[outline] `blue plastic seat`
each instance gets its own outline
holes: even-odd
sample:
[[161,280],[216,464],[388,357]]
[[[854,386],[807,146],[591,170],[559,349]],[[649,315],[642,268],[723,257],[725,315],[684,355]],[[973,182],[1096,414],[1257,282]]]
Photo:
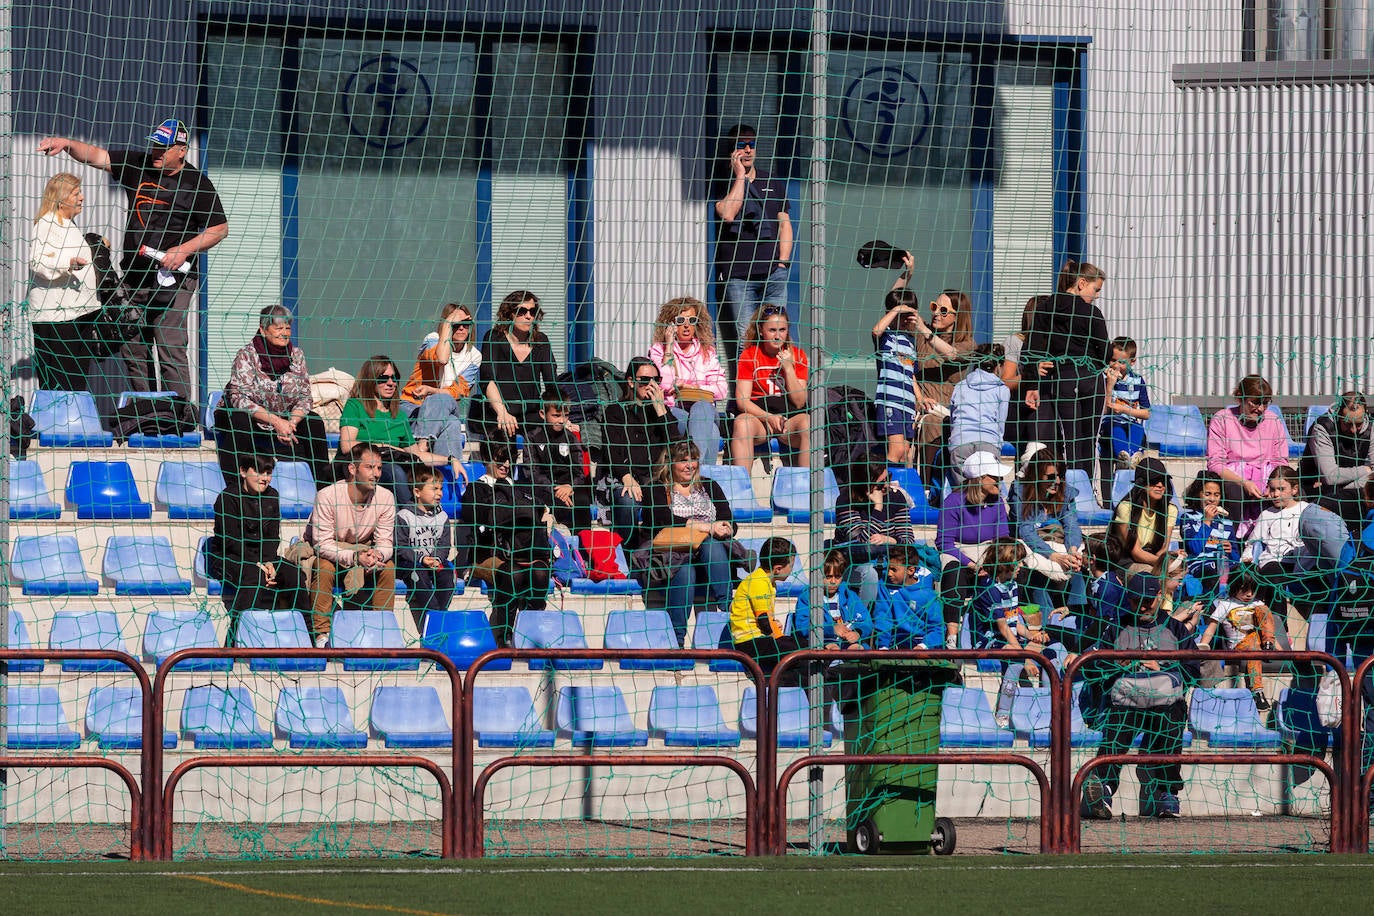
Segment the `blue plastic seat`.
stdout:
[[[202,437],[199,431],[193,429],[181,434],[173,433],[155,434],[133,433],[128,436],[127,445],[132,448],[199,448],[202,443]],[[133,400],[138,398],[157,399],[177,396],[179,392],[171,391],[141,392],[123,391],[118,402],[119,409],[125,407]]]
[[452,724],[445,714],[437,691],[431,686],[391,686],[377,688],[373,695],[369,721],[373,733],[384,740],[387,748],[426,748],[451,746],[453,739]]
[[218,464],[212,461],[192,462],[164,461],[160,466],[155,486],[155,498],[158,504],[165,506],[169,519],[212,519],[215,499],[225,487],[225,482]]
[[[808,574],[803,565],[805,561],[803,557],[799,555],[792,572],[785,580],[776,584],[777,596],[783,598],[799,598],[807,594],[809,587]],[[738,539],[740,544],[757,556],[767,538],[742,538]]]
[[192,589],[191,581],[180,576],[169,539],[160,535],[112,535],[107,539],[102,571],[105,577],[114,583],[116,596],[166,596],[189,595]]
[[1134,471],[1129,469],[1120,469],[1114,473],[1112,488],[1112,505],[1116,506],[1127,495],[1134,485]]
[[1161,457],[1204,457],[1207,449],[1207,426],[1197,405],[1171,405],[1151,404],[1149,419],[1144,421],[1146,440],[1157,449]]
[[613,686],[564,686],[559,689],[556,710],[556,722],[559,733],[571,736],[574,743],[605,747],[635,747],[648,745],[648,730],[636,728],[620,688]]
[[[110,650],[123,652],[127,651],[115,612],[106,610],[60,611],[55,614],[50,629],[49,648],[55,650]],[[62,661],[62,671],[67,672],[129,672],[128,667],[115,660],[95,659],[67,659]]]
[[[497,648],[493,632],[486,613],[476,610],[452,610],[448,611],[428,611],[424,618],[424,629],[421,642],[424,647],[444,654],[461,670],[466,670],[479,656]],[[506,659],[495,661],[485,666],[483,670],[506,671],[511,670],[511,660]]]
[[755,495],[749,470],[730,464],[700,465],[700,473],[703,478],[715,480],[721,488],[725,497],[729,503],[733,520],[736,524],[759,523],[770,523],[774,514],[771,509],[760,504]]
[[477,686],[473,698],[473,729],[480,748],[551,748],[555,742],[555,731],[542,728],[529,690],[523,686],[489,687]]
[[909,513],[912,524],[932,525],[938,522],[938,510],[929,504],[926,488],[917,469],[901,467],[889,466],[889,476],[899,487],[911,497],[912,507]]
[[202,411],[202,426],[205,432],[205,436],[212,442],[217,442],[214,423],[214,415],[216,410],[222,402],[224,393],[222,389],[217,389],[209,393]]
[[[697,614],[694,626],[691,645],[693,649],[711,650],[723,648],[733,649],[733,642],[729,633],[729,613],[719,611],[706,611]],[[737,661],[728,659],[708,662],[709,671],[720,672],[741,672],[745,670],[743,664]]]
[[[1017,691],[1012,707],[1011,718],[1012,729],[1017,737],[1027,740],[1032,748],[1044,748],[1050,746],[1051,710],[1050,687],[1020,687]],[[1077,748],[1098,746],[1102,738],[1101,733],[1088,729],[1082,718],[1076,695],[1071,711],[1071,746]]]
[[[680,648],[669,616],[665,610],[617,610],[609,613],[606,620],[604,639],[604,646],[609,649],[650,649],[674,651]],[[644,660],[627,659],[619,661],[619,668],[626,670],[691,670],[694,666],[694,661],[679,659]]]
[[1096,490],[1086,471],[1078,468],[1066,469],[1065,482],[1074,493],[1079,524],[1093,526],[1110,524],[1113,510],[1101,506],[1096,495]]
[[210,578],[208,570],[208,551],[210,535],[202,535],[199,540],[193,563],[193,585],[198,588],[204,588],[209,596],[217,596],[222,594],[222,584],[219,580]]
[[[330,644],[333,648],[384,649],[405,649],[405,641],[395,614],[388,610],[358,610],[346,609],[335,612],[331,625]],[[379,671],[418,670],[419,663],[417,659],[396,658],[364,659],[353,658],[343,660],[344,671]]]
[[7,713],[6,730],[6,746],[11,749],[38,750],[73,750],[80,746],[81,739],[78,733],[70,728],[56,687],[8,686],[6,698]]
[[49,492],[40,466],[37,461],[10,459],[8,464],[9,474],[9,515],[12,520],[48,520],[61,518],[62,507],[53,500]]
[[1330,409],[1330,405],[1324,404],[1318,404],[1309,406],[1305,421],[1304,430],[1304,435],[1308,434],[1316,420],[1328,413]]
[[29,413],[35,422],[35,429],[41,446],[84,448],[113,446],[113,435],[102,427],[94,398],[88,391],[39,391],[34,392]]
[[[219,640],[213,620],[205,609],[190,610],[153,610],[148,616],[144,631],[142,647],[144,659],[160,666],[174,652],[186,649],[219,649]],[[229,671],[233,665],[233,658],[197,657],[181,660],[176,667],[176,671]]]
[[[778,467],[774,473],[771,490],[771,502],[775,511],[784,515],[790,524],[807,524],[810,519],[810,469],[803,467]],[[834,523],[839,494],[838,484],[832,470],[827,467],[824,471],[824,491],[823,495],[824,521],[829,524]]]
[[715,690],[710,686],[654,687],[649,705],[648,722],[651,737],[662,740],[666,746],[685,747],[737,747],[741,742],[740,732],[728,728],[724,722]]
[[1001,728],[997,725],[987,696],[981,688],[949,687],[944,691],[941,712],[941,744],[945,747],[1010,747],[1014,742],[1014,736],[1011,730]]
[[[800,687],[784,687],[779,690],[777,715],[778,737],[778,746],[785,748],[804,748],[809,746],[809,701],[805,690]],[[743,736],[757,741],[758,730],[757,715],[757,696],[755,687],[751,685],[744,689],[739,706],[739,724]],[[828,729],[822,732],[822,744],[828,748],[833,741],[833,733]]]
[[[615,547],[615,559],[617,567],[624,578],[613,578],[596,581],[590,578],[577,577],[569,584],[569,590],[575,595],[638,595],[642,590],[638,581],[630,576],[630,565],[622,545],[618,544]],[[579,546],[574,545],[574,549],[580,550]]]
[[354,726],[349,708],[341,687],[288,687],[283,690],[278,700],[274,720],[277,736],[288,739],[292,749],[359,749],[367,747],[368,735]]
[[[298,611],[271,611],[249,610],[240,615],[236,638],[238,646],[242,648],[313,648],[303,617]],[[260,672],[317,672],[325,670],[327,663],[324,658],[255,658],[250,661],[250,670]]]
[[[588,649],[580,618],[574,611],[525,610],[518,614],[514,628],[512,644],[515,649]],[[562,670],[600,670],[605,666],[602,659],[579,659],[556,658],[552,659],[532,659],[528,662],[530,670],[541,670],[551,668]]]
[[87,576],[76,537],[70,535],[39,535],[15,537],[11,561],[10,575],[22,584],[22,593],[27,596],[94,595],[98,593],[98,581]]
[[1193,730],[1206,738],[1210,746],[1221,748],[1276,748],[1282,739],[1278,732],[1264,727],[1259,718],[1252,694],[1245,688],[1194,688],[1189,709],[1189,720]]
[[[8,639],[5,645],[11,649],[33,649],[35,645],[31,641],[23,614],[18,608],[10,607],[8,618]],[[8,665],[8,670],[11,674],[18,673],[38,673],[44,670],[45,664],[42,659],[28,659],[24,660],[9,660]]]
[[[84,722],[87,736],[96,740],[102,750],[140,750],[143,744],[142,723],[142,693],[138,687],[95,687],[89,694]],[[173,731],[163,731],[162,748],[170,749],[176,747],[177,737]]]
[[191,739],[195,749],[259,749],[272,747],[272,734],[260,725],[250,691],[247,687],[226,688],[215,685],[190,687],[184,695],[180,729],[183,737]]
[[313,475],[308,464],[303,462],[278,462],[273,470],[272,486],[278,491],[281,517],[290,520],[308,518],[313,509],[316,492],[316,487]]
[[1301,458],[1305,450],[1304,442],[1295,442],[1288,430],[1287,422],[1278,406],[1271,404],[1268,409],[1269,413],[1275,415],[1282,421],[1282,425],[1288,450],[1288,454],[1290,458]]
[[151,517],[152,505],[142,500],[129,464],[124,461],[76,461],[71,464],[65,494],[67,501],[76,507],[78,520],[96,520],[147,519]]

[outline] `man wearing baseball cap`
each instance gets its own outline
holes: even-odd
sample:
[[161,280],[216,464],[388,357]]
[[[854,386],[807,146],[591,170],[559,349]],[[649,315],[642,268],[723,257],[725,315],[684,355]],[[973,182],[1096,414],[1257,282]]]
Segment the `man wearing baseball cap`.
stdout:
[[[199,286],[198,254],[208,250],[228,236],[227,216],[212,182],[186,161],[191,131],[184,122],[171,117],[154,126],[147,138],[147,149],[108,149],[68,138],[50,137],[40,140],[38,150],[50,156],[66,152],[72,159],[113,175],[127,195],[128,209],[121,264],[134,303],[144,309],[143,331],[125,344],[121,350],[133,391],[172,390],[194,404],[194,388],[189,366],[187,319]],[[151,361],[150,344],[157,345],[157,370]]]

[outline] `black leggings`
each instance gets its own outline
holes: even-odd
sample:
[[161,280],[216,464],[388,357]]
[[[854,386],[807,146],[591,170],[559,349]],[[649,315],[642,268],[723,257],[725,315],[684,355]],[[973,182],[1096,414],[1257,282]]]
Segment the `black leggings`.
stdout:
[[542,562],[527,566],[508,562],[493,571],[491,624],[498,647],[510,646],[516,618],[519,612],[526,609],[541,610],[545,608],[551,575],[550,567]]
[[315,413],[307,413],[298,424],[295,444],[282,442],[273,431],[260,429],[248,411],[219,406],[215,409],[214,419],[219,465],[226,479],[231,480],[237,477],[240,462],[253,455],[270,455],[279,460],[308,462],[318,489],[334,481],[324,421]]
[[1100,378],[1096,373],[1081,374],[1074,367],[1060,366],[1058,378],[1040,382],[1041,404],[1038,413],[1045,413],[1048,423],[1057,423],[1065,462],[1068,467],[1085,471],[1091,479],[1097,444],[1097,428],[1102,410],[1102,395]]

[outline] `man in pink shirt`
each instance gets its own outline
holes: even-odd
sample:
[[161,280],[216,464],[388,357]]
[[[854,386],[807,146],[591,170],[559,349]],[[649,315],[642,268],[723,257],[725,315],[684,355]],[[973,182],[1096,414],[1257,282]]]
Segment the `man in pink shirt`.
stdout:
[[316,553],[312,602],[311,632],[317,643],[323,643],[330,633],[335,575],[344,568],[344,590],[346,598],[365,587],[371,590],[371,608],[391,611],[394,599],[395,570],[393,552],[396,505],[394,496],[387,488],[378,486],[382,471],[382,456],[373,445],[358,443],[351,450],[346,479],[319,490],[304,536]]
[[1218,411],[1211,419],[1208,430],[1207,468],[1222,477],[1232,516],[1246,522],[1256,519],[1265,504],[1268,476],[1274,468],[1288,465],[1288,435],[1282,417],[1269,410],[1273,391],[1267,380],[1258,375],[1249,375],[1241,379],[1234,392],[1239,404]]

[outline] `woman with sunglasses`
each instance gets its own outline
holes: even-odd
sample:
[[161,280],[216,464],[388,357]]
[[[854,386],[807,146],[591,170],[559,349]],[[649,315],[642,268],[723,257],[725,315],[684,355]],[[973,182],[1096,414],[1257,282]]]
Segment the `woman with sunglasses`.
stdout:
[[452,466],[455,474],[466,478],[459,456],[450,456],[433,452],[426,441],[416,441],[408,421],[401,411],[399,373],[395,363],[384,355],[374,355],[363,364],[340,417],[340,433],[339,460],[345,460],[355,444],[361,442],[376,446],[383,458],[381,483],[391,489],[399,506],[413,503],[409,487],[408,465],[419,463],[432,467]]
[[1288,467],[1288,437],[1284,421],[1278,413],[1269,410],[1273,394],[1271,385],[1261,375],[1254,374],[1243,377],[1232,392],[1239,402],[1216,412],[1208,424],[1207,469],[1221,477],[1228,511],[1232,517],[1242,524],[1241,535],[1248,533],[1249,526],[1266,506],[1269,475],[1276,467]]
[[655,325],[654,340],[647,354],[661,373],[665,404],[676,420],[679,436],[688,436],[698,447],[701,464],[715,464],[720,450],[720,428],[717,402],[728,398],[728,381],[720,362],[714,340],[712,323],[703,302],[690,297],[677,297],[666,302],[661,308]]
[[655,468],[672,439],[676,422],[666,405],[660,370],[648,357],[632,357],[626,371],[626,387],[623,399],[605,407],[603,425],[605,460],[599,463],[601,489],[609,492],[612,530],[626,542],[630,542],[638,524],[645,489],[651,485]]
[[465,440],[463,430],[471,404],[471,396],[477,385],[482,360],[481,353],[473,343],[474,324],[471,310],[459,303],[448,303],[442,308],[436,333],[428,334],[421,343],[412,373],[401,392],[401,411],[410,419],[413,433],[418,437],[433,440],[436,452],[449,455],[461,455]]
[[747,470],[752,467],[757,446],[776,436],[790,451],[797,466],[809,467],[809,423],[806,384],[809,369],[806,351],[790,342],[788,317],[785,308],[778,305],[764,305],[757,310],[750,324],[739,359],[735,387],[735,405],[738,412],[732,426],[731,454],[733,463]]
[[479,383],[484,399],[484,410],[479,424],[484,437],[503,436],[510,439],[523,432],[529,423],[537,423],[544,390],[556,386],[557,367],[549,340],[537,327],[543,315],[538,296],[526,290],[517,290],[506,295],[499,305],[495,322],[482,341]]
[[1033,602],[1044,608],[1055,608],[1060,614],[1075,615],[1085,610],[1087,602],[1084,576],[1083,539],[1076,508],[1076,491],[1064,482],[1065,463],[1047,448],[1040,448],[1029,457],[1012,492],[1011,513],[1016,535],[1027,547],[1028,553],[1023,562],[1026,568],[1028,590]]

